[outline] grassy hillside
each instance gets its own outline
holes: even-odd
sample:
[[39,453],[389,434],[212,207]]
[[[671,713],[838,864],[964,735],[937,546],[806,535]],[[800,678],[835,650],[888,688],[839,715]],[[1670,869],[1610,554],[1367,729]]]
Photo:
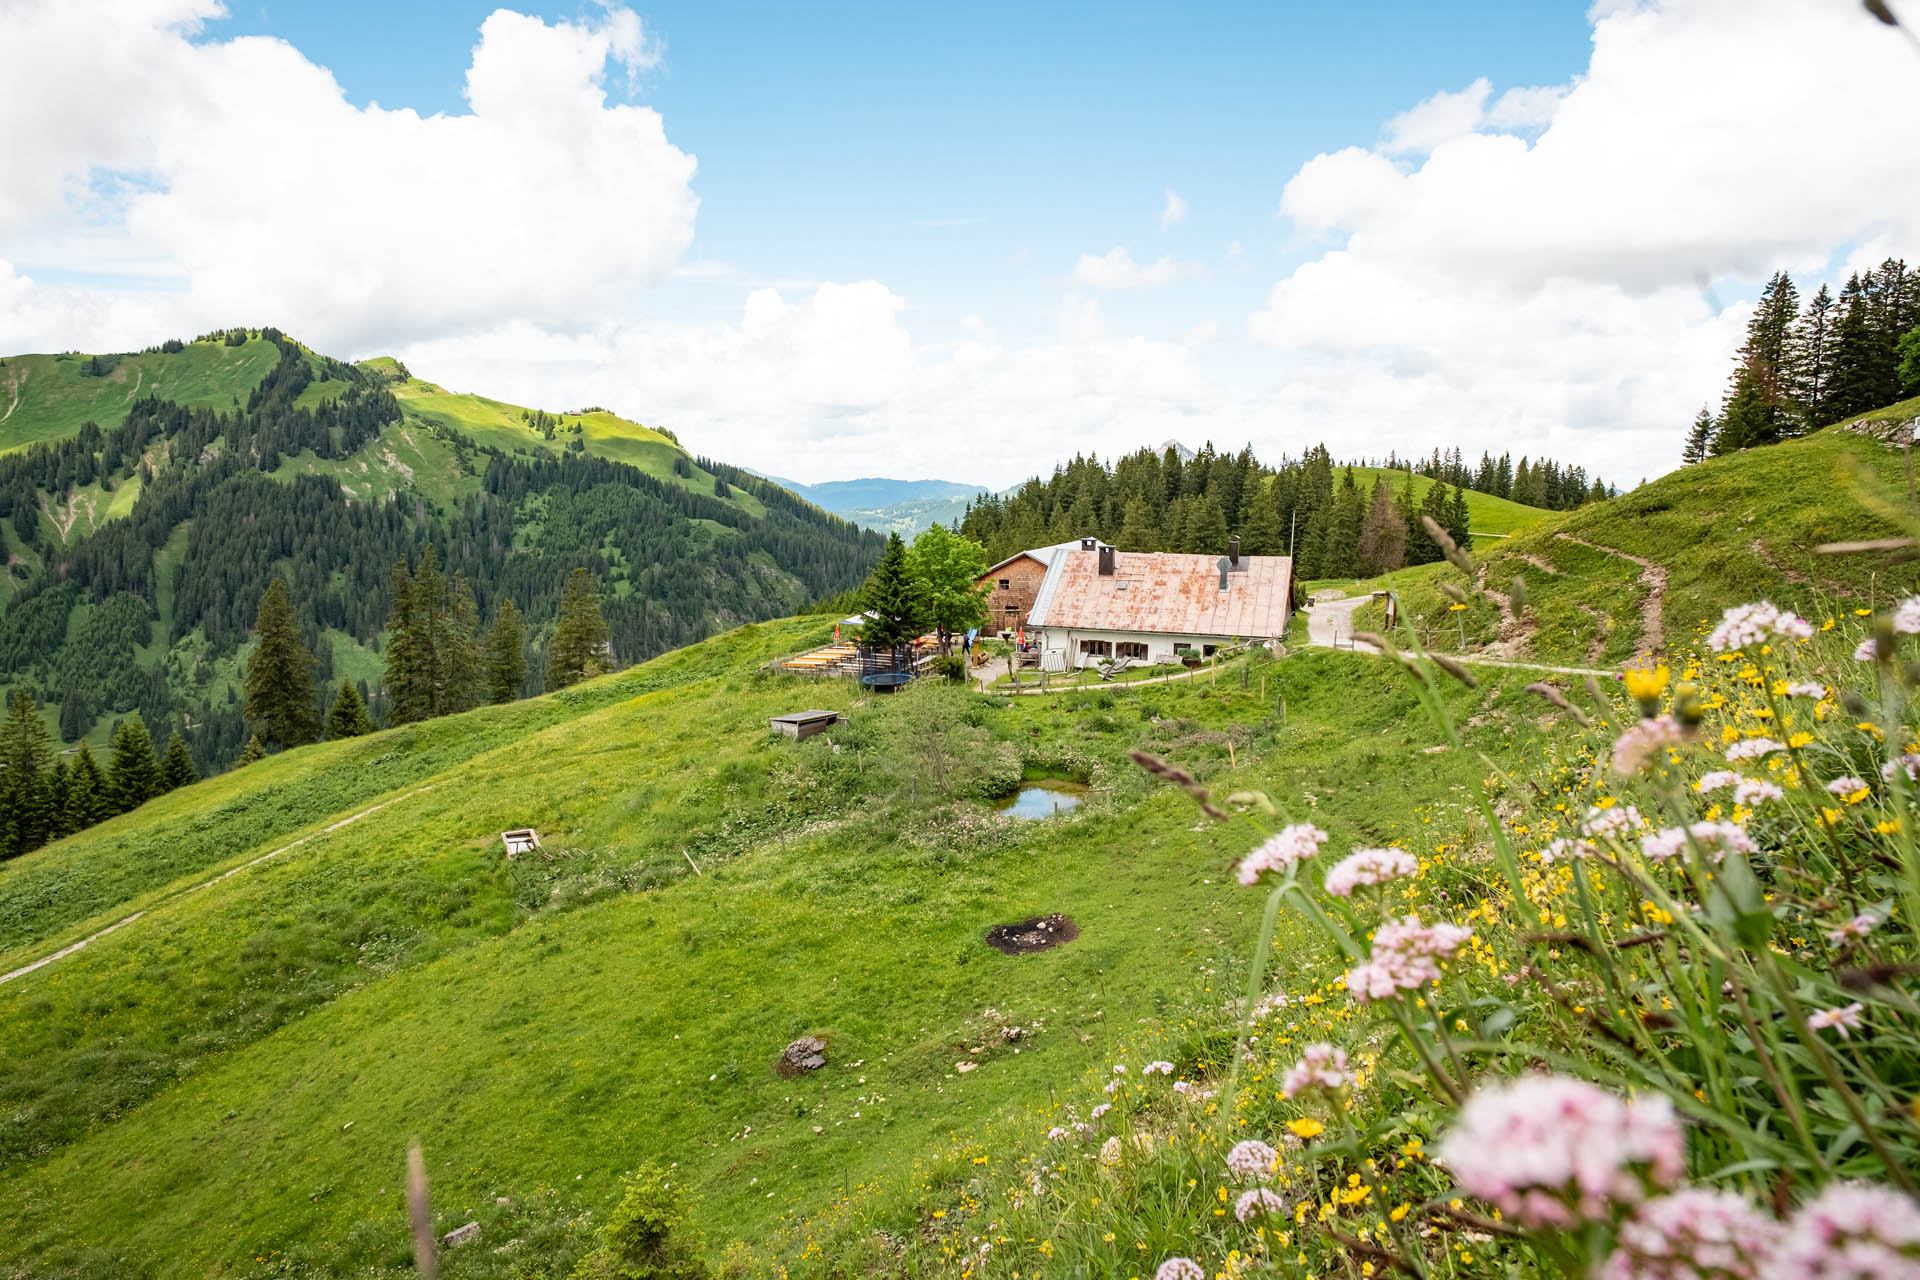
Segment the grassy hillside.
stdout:
[[[1353,840],[1420,839],[1412,801],[1370,797],[1352,782],[1392,776],[1394,798],[1467,784],[1481,767],[1469,756],[1420,754],[1406,732],[1412,696],[1372,682],[1358,698],[1346,689],[1364,659],[1326,652],[1169,686],[992,703],[931,686],[888,701],[760,673],[763,659],[819,638],[814,622],[753,626],[553,698],[277,757],[0,868],[14,964],[144,906],[147,915],[45,969],[0,986],[0,1101],[12,1119],[0,1142],[0,1257],[44,1274],[308,1275],[402,1266],[398,1161],[409,1135],[425,1142],[447,1227],[472,1207],[492,1235],[544,1241],[558,1270],[616,1196],[618,1174],[644,1160],[677,1164],[696,1184],[715,1241],[758,1247],[855,1186],[900,1179],[951,1133],[1036,1103],[1099,1059],[1113,1039],[1216,999],[1252,922],[1220,881],[1244,833],[1195,831],[1187,803],[1151,790],[1122,754],[1135,745],[1168,755],[1219,788],[1251,783],[1318,796],[1318,820]],[[1073,817],[1022,825],[973,797],[1010,787],[1025,772],[1086,779],[1094,798]],[[1080,923],[1080,939],[1046,954],[1007,958],[982,945],[986,927],[1058,910]],[[846,710],[850,724],[801,745],[769,735],[765,717],[805,704]],[[1502,692],[1458,696],[1483,713],[1482,746],[1534,731]],[[770,1069],[784,1043],[805,1031],[828,1040],[829,1068],[787,1081]],[[526,822],[541,828],[552,860],[505,864],[494,833]],[[190,887],[305,833],[309,842],[202,890]],[[183,841],[194,847],[124,885],[118,869]],[[500,1261],[486,1251],[448,1255],[450,1276],[484,1274]],[[329,833],[332,824],[386,798],[391,807]],[[770,1246],[798,1266],[806,1244]]]
[[600,580],[617,659],[639,659],[755,618],[784,615],[857,583],[880,542],[743,470],[689,455],[669,436],[601,410],[559,415],[441,389],[384,358],[349,367],[264,329],[137,355],[18,357],[0,367],[7,419],[0,423],[0,694],[25,685],[66,742],[102,745],[120,719],[137,710],[158,742],[181,729],[203,770],[225,767],[246,740],[234,693],[251,614],[269,573],[287,577],[324,686],[351,677],[376,699],[382,667],[379,646],[395,559],[418,561],[428,544],[471,583],[483,620],[510,597],[531,624],[530,688],[540,687],[544,639],[567,571],[584,565]]
[[[1469,489],[1466,494],[1471,530],[1478,541],[1512,534],[1551,519],[1555,513]],[[1383,474],[1393,477],[1393,492],[1397,495],[1408,481],[1412,484],[1416,507],[1424,499],[1427,492],[1437,482],[1428,477],[1377,468],[1355,466],[1353,470],[1356,483],[1368,492]]]
[[136,399],[153,396],[198,408],[227,407],[236,396],[243,398],[273,368],[279,353],[271,342],[255,337],[236,347],[217,339],[187,343],[177,353],[153,352],[104,357],[113,367],[102,375],[88,372],[90,356],[79,353],[0,356],[0,452],[73,435],[87,420],[109,429],[124,420]]
[[[1531,655],[1566,663],[1606,665],[1630,659],[1654,634],[1669,647],[1689,639],[1733,599],[1768,598],[1822,620],[1848,608],[1880,606],[1920,590],[1920,567],[1878,554],[1821,555],[1819,544],[1912,535],[1916,521],[1901,453],[1843,424],[1800,440],[1719,458],[1669,474],[1618,498],[1548,518],[1510,539],[1476,548],[1484,586],[1509,594],[1515,576],[1524,580],[1528,610],[1512,621],[1487,591],[1474,592],[1466,609],[1455,611],[1438,589],[1442,582],[1467,585],[1460,572],[1443,563],[1402,571],[1365,586],[1396,590],[1404,614],[1441,650],[1458,650],[1463,630],[1468,650]],[[1869,415],[1878,422],[1920,417],[1920,399]]]

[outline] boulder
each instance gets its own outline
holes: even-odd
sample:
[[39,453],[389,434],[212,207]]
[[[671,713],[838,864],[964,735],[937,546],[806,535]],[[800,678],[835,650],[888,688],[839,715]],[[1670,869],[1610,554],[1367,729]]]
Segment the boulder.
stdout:
[[818,1037],[804,1036],[790,1043],[782,1053],[782,1062],[793,1071],[812,1071],[826,1066],[826,1046]]
[[477,1222],[468,1222],[443,1235],[441,1243],[443,1248],[456,1248],[477,1239],[480,1235],[481,1225]]

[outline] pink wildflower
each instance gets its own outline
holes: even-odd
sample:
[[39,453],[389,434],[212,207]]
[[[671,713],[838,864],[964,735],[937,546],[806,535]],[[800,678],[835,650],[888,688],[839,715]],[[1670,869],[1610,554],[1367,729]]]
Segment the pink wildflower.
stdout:
[[1878,918],[1870,913],[1862,913],[1838,928],[1828,932],[1827,936],[1831,942],[1838,944],[1851,939],[1863,938],[1872,932],[1879,922]]
[[1558,861],[1580,858],[1584,858],[1598,852],[1597,847],[1590,840],[1566,837],[1560,837],[1552,841],[1540,854],[1540,859],[1543,865],[1550,865]]
[[1327,833],[1309,824],[1292,824],[1263,843],[1242,860],[1238,868],[1238,878],[1243,886],[1255,885],[1268,873],[1285,874],[1297,864],[1317,853],[1320,844],[1328,838]]
[[1245,1192],[1237,1200],[1234,1211],[1237,1220],[1243,1224],[1258,1216],[1283,1213],[1285,1209],[1285,1203],[1279,1195],[1263,1186]]
[[1878,658],[1877,642],[1873,636],[1868,636],[1857,645],[1853,655],[1855,661],[1874,661]]
[[1808,1028],[1816,1031],[1830,1028],[1835,1029],[1843,1040],[1849,1038],[1849,1031],[1859,1028],[1863,1004],[1857,1001],[1843,1007],[1816,1011],[1807,1017]]
[[1832,1184],[1794,1215],[1761,1273],[1762,1280],[1908,1280],[1920,1273],[1920,1205],[1892,1188],[1859,1182]]
[[1103,1103],[1094,1107],[1089,1114],[1089,1119],[1096,1122],[1112,1110],[1112,1104],[1108,1103]]
[[1469,1098],[1439,1148],[1439,1157],[1466,1192],[1491,1202],[1526,1227],[1564,1226],[1605,1217],[1609,1202],[1637,1203],[1648,1184],[1664,1188],[1683,1173],[1684,1133],[1669,1101],[1657,1096],[1625,1100],[1584,1081],[1558,1076],[1529,1076],[1482,1088]]
[[1047,1136],[1050,1141],[1061,1141],[1065,1140],[1071,1136],[1070,1131],[1064,1127],[1056,1126],[1048,1130]]
[[1376,932],[1369,960],[1349,971],[1346,980],[1350,996],[1358,1003],[1385,998],[1400,990],[1416,990],[1441,976],[1437,960],[1450,956],[1472,936],[1472,930],[1443,922],[1427,926],[1414,914],[1403,921],[1384,925]]
[[1262,1141],[1249,1139],[1236,1144],[1227,1154],[1226,1163],[1230,1172],[1239,1178],[1262,1180],[1272,1172],[1277,1160],[1277,1154],[1274,1148]]
[[1141,1071],[1142,1076],[1155,1074],[1172,1075],[1175,1067],[1170,1061],[1158,1060],[1146,1065]]
[[1891,781],[1897,773],[1904,772],[1908,780],[1920,780],[1920,753],[1909,752],[1880,766],[1883,780]]
[[1328,874],[1325,881],[1326,891],[1333,896],[1350,897],[1357,887],[1378,885],[1392,879],[1414,875],[1418,869],[1418,861],[1411,855],[1399,849],[1359,849],[1336,864]]
[[1685,730],[1670,716],[1664,716],[1641,720],[1621,734],[1614,744],[1612,755],[1612,767],[1615,773],[1625,775],[1637,773],[1660,748],[1678,745],[1685,738]]
[[1155,1280],[1206,1280],[1206,1273],[1200,1265],[1187,1257],[1172,1257],[1162,1262],[1155,1273]]
[[1902,601],[1895,609],[1892,620],[1892,628],[1896,633],[1909,634],[1920,634],[1920,595]]
[[1618,1247],[1598,1271],[1598,1280],[1750,1280],[1757,1280],[1760,1268],[1781,1233],[1779,1226],[1742,1196],[1728,1191],[1688,1188],[1647,1201],[1637,1207],[1618,1229]]
[[1581,834],[1594,837],[1627,833],[1641,826],[1643,821],[1636,808],[1630,805],[1602,807],[1597,805],[1589,809],[1581,825]]
[[1725,787],[1735,785],[1744,779],[1742,775],[1732,770],[1716,770],[1708,773],[1697,781],[1694,788],[1697,793],[1707,794]]
[[1781,800],[1785,795],[1784,789],[1771,782],[1763,779],[1743,779],[1736,785],[1734,798],[1737,805],[1752,807],[1760,803]]
[[1786,687],[1788,695],[1794,697],[1820,699],[1826,696],[1826,687],[1822,684],[1815,682],[1793,682]]
[[1734,761],[1759,758],[1771,753],[1785,750],[1784,745],[1767,737],[1758,737],[1735,742],[1725,750],[1725,758],[1730,762]]
[[1686,850],[1689,837],[1714,863],[1719,863],[1730,850],[1750,855],[1759,851],[1743,827],[1727,822],[1699,821],[1686,828],[1667,828],[1646,837],[1642,841],[1642,852],[1650,861],[1664,861]]
[[1741,649],[1763,643],[1771,637],[1809,639],[1813,633],[1811,625],[1796,615],[1780,609],[1767,600],[1727,608],[1721,621],[1708,638],[1708,644],[1716,652]]
[[1864,780],[1851,775],[1845,775],[1827,783],[1825,789],[1837,797],[1848,798],[1870,789],[1870,784]]
[[1335,1091],[1352,1083],[1356,1077],[1348,1070],[1348,1058],[1343,1049],[1323,1042],[1305,1046],[1302,1057],[1284,1075],[1281,1088],[1284,1095],[1291,1097],[1313,1086]]

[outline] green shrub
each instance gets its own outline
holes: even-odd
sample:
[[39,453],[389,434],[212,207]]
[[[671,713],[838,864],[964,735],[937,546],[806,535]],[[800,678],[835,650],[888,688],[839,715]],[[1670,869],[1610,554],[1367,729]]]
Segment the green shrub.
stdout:
[[935,658],[932,667],[935,674],[955,683],[964,682],[967,676],[966,659],[961,654],[946,654]]
[[700,1257],[702,1242],[690,1220],[689,1206],[681,1188],[669,1181],[667,1172],[654,1166],[644,1166],[626,1178],[623,1198],[602,1229],[598,1244],[574,1269],[571,1280],[706,1280],[712,1273]]

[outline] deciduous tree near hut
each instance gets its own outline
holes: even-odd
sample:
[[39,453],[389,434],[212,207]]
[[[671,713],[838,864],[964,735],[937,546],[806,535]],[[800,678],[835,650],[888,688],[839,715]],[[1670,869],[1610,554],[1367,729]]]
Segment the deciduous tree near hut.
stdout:
[[918,535],[907,553],[908,568],[921,587],[929,622],[940,631],[943,652],[951,636],[988,623],[987,590],[977,582],[989,567],[981,544],[936,524]]

